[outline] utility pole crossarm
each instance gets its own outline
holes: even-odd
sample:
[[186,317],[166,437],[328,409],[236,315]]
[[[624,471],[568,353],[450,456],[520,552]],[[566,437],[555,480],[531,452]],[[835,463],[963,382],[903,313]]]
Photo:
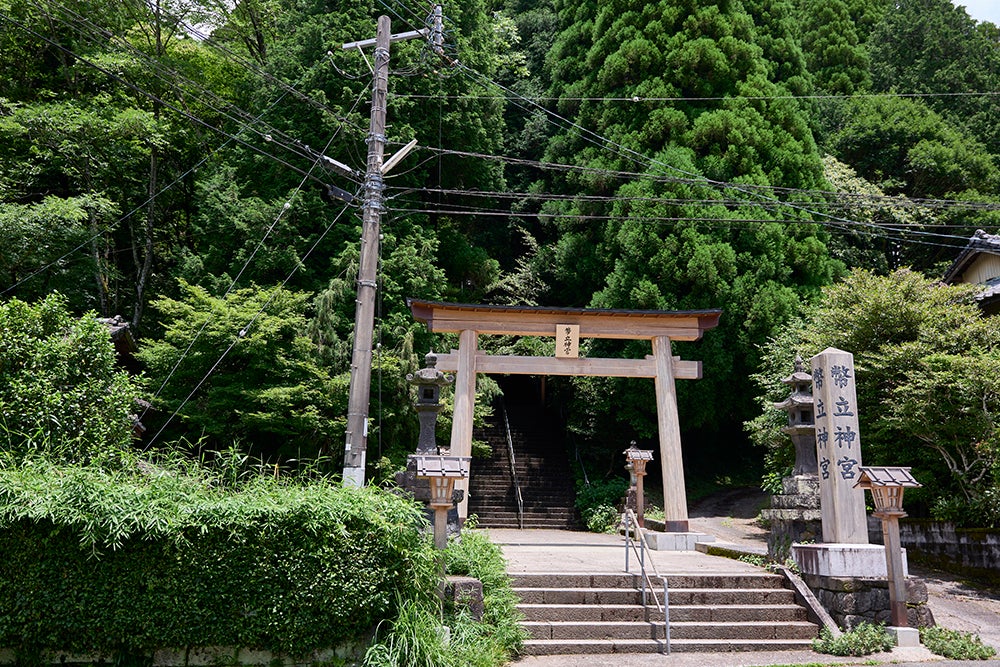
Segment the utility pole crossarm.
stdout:
[[[421,37],[426,37],[431,33],[427,27],[419,30],[395,34],[390,36],[390,42],[404,41]],[[364,48],[374,46],[377,42],[377,38],[347,43],[342,44],[342,50],[350,50],[358,48]]]

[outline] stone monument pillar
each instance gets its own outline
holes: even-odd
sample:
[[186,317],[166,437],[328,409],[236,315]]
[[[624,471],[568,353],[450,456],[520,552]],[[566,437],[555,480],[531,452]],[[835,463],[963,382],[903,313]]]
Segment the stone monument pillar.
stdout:
[[812,358],[813,393],[815,404],[816,442],[816,455],[819,471],[823,541],[827,543],[852,544],[868,544],[867,520],[863,490],[855,486],[862,461],[853,354],[833,348],[829,348]]
[[811,360],[816,434],[816,451],[819,474],[822,544],[792,544],[792,555],[803,574],[829,578],[886,578],[884,551],[877,545],[869,545],[863,490],[854,486],[859,477],[862,461],[853,354],[829,347]]

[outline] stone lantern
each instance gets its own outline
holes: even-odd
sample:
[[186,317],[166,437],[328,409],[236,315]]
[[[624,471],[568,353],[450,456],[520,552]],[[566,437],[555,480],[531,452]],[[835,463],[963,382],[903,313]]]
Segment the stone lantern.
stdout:
[[624,451],[627,462],[626,468],[630,470],[631,483],[635,490],[635,499],[637,523],[640,528],[644,528],[644,503],[643,480],[646,473],[646,464],[653,459],[653,451],[637,449],[635,441],[632,441],[630,447]]
[[817,461],[815,441],[814,401],[811,389],[812,375],[805,371],[803,358],[797,355],[794,364],[794,372],[780,381],[790,387],[791,393],[783,402],[773,404],[775,408],[785,411],[788,415],[788,425],[782,429],[790,438],[794,445],[796,454],[793,475],[817,475]]
[[430,351],[425,357],[426,367],[406,376],[408,382],[416,386],[418,395],[414,406],[418,413],[420,428],[417,446],[417,453],[428,452],[440,453],[436,444],[436,422],[441,408],[440,401],[440,392],[442,387],[452,383],[453,379],[437,369],[437,355]]
[[792,441],[795,451],[793,474],[782,479],[782,493],[772,495],[770,508],[761,511],[762,518],[769,521],[768,554],[776,560],[781,561],[788,557],[792,543],[812,541],[821,533],[820,491],[815,438],[814,400],[811,387],[812,375],[806,371],[802,357],[796,354],[793,373],[780,380],[791,389],[789,395],[783,402],[771,404],[776,408],[785,411],[787,415],[787,425],[782,429]]
[[[878,467],[860,466],[859,471],[859,479],[854,486],[870,490],[875,506],[873,516],[881,518],[885,548],[890,602],[890,623],[897,628],[908,628],[906,608],[906,592],[898,520],[906,515],[902,508],[903,491],[907,488],[917,488],[923,486],[913,478],[909,467]],[[901,634],[897,631],[897,640],[903,645]]]
[[435,547],[443,551],[447,545],[447,514],[454,503],[453,496],[455,481],[469,477],[471,457],[448,456],[419,453],[408,458],[414,469],[416,478],[429,480],[430,494],[429,503],[434,512],[434,535]]
[[[464,495],[463,491],[454,489],[454,481],[469,476],[469,463],[463,467],[431,459],[441,459],[442,449],[436,445],[436,423],[441,408],[440,399],[441,388],[452,383],[453,379],[437,369],[437,355],[430,351],[425,357],[425,367],[405,377],[417,390],[417,397],[414,406],[418,414],[420,428],[415,456],[410,455],[406,470],[396,474],[396,483],[413,496],[414,500],[426,502],[430,505],[429,518],[435,526],[435,542],[446,541],[447,521],[442,521],[438,527],[438,516],[448,517],[449,511],[453,516],[453,532],[458,530],[458,512],[450,509],[454,504],[461,501]],[[447,503],[441,494],[446,488],[448,492]],[[440,529],[446,537],[440,538],[437,534]],[[463,469],[465,474],[458,474]]]

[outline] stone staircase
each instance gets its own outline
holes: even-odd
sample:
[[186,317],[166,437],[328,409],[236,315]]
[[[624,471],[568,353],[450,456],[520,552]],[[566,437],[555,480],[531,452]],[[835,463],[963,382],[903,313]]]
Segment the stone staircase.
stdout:
[[[664,652],[665,648],[663,617],[650,599],[648,608],[642,607],[637,575],[624,574],[513,574],[514,588],[522,603],[518,607],[526,619],[522,623],[529,635],[523,649],[525,655],[644,653]],[[807,650],[819,627],[806,620],[806,610],[795,603],[793,590],[783,588],[784,578],[773,573],[735,575],[668,575],[671,652],[709,652]]]
[[[540,406],[509,404],[507,410],[518,480],[524,507],[524,528],[572,529],[578,526],[572,475],[559,428]],[[502,409],[498,406],[488,428],[476,430],[474,437],[489,443],[493,453],[490,458],[474,458],[471,465],[469,497],[469,515],[477,514],[479,526],[489,528],[519,528],[517,499],[511,469],[506,429]]]

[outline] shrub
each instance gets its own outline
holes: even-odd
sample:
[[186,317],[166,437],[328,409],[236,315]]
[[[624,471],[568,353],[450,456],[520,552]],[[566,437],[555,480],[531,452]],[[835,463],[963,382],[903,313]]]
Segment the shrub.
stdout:
[[612,533],[616,531],[621,520],[621,514],[616,508],[609,505],[601,505],[596,507],[590,508],[583,513],[583,519],[589,531],[600,533]]
[[927,649],[936,654],[952,660],[986,660],[991,658],[996,654],[996,650],[992,647],[983,643],[979,636],[972,633],[964,632],[938,627],[920,628],[920,635],[921,641]]
[[395,616],[402,601],[434,591],[434,551],[415,528],[423,519],[419,506],[376,488],[346,488],[329,479],[290,479],[258,474],[231,480],[190,463],[187,468],[142,464],[141,471],[117,472],[32,461],[0,470],[0,553],[5,554],[0,586],[0,645],[31,657],[43,649],[102,652],[115,655],[148,653],[157,648],[229,646],[269,650],[295,656],[361,639],[381,620]]
[[883,625],[862,622],[854,629],[844,633],[839,637],[834,637],[827,628],[821,628],[820,637],[812,641],[812,647],[815,652],[843,656],[862,656],[891,650],[895,645],[895,639],[885,629]]
[[628,489],[628,480],[621,478],[613,478],[605,480],[595,481],[588,484],[578,483],[575,505],[589,530],[596,532],[608,532],[616,527],[619,519],[616,508],[620,505]]
[[[526,634],[518,622],[517,603],[500,549],[489,541],[485,533],[463,530],[460,540],[452,540],[444,554],[448,574],[473,576],[483,583],[484,613],[481,621],[475,621],[463,609],[442,611],[436,601],[411,601],[401,606],[401,612],[384,633],[379,632],[378,641],[370,647],[365,657],[365,664],[374,667],[496,667],[507,663],[519,648]],[[443,625],[451,628],[450,641],[444,642]]]
[[0,304],[0,453],[13,458],[38,454],[65,461],[113,460],[131,445],[137,387],[124,371],[117,368],[115,352],[108,328],[91,313],[78,318],[71,315],[65,298],[54,293],[33,305],[16,299]]

